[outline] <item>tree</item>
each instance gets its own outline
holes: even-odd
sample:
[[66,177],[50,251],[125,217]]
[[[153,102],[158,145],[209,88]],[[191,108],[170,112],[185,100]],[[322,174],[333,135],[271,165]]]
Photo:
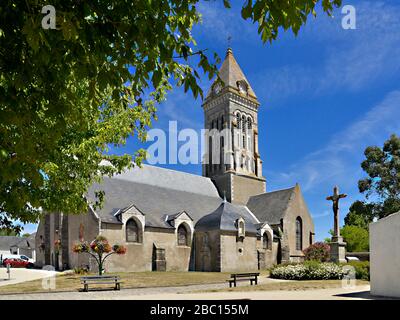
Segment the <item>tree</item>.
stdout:
[[353,225],[368,229],[368,225],[375,218],[382,218],[387,216],[400,210],[400,137],[394,134],[384,143],[382,148],[375,146],[366,147],[364,154],[366,159],[362,163],[360,167],[369,175],[358,182],[359,192],[365,194],[367,200],[374,199],[374,201],[369,202],[357,201],[353,203],[345,220],[346,225]]
[[92,256],[95,260],[98,265],[98,273],[100,277],[103,273],[104,269],[104,263],[107,258],[112,255],[115,254],[121,255],[126,253],[126,248],[121,245],[115,245],[111,246],[108,241],[105,237],[99,235],[89,244],[85,242],[74,245],[73,252],[78,253],[86,253]]
[[341,228],[341,234],[343,238],[347,245],[346,246],[347,251],[352,252],[360,252],[369,251],[369,231],[361,227],[350,225],[348,225]]
[[[219,57],[208,53],[206,48],[199,48],[191,34],[192,27],[201,21],[197,8],[199,0],[166,0],[142,1],[120,0],[77,1],[55,0],[50,3],[55,8],[56,29],[42,29],[42,19],[48,19],[41,13],[43,4],[36,0],[2,0],[0,6],[0,224],[9,226],[12,221],[17,219],[23,223],[36,222],[44,211],[60,211],[68,213],[80,213],[86,211],[90,203],[83,196],[92,182],[100,182],[104,175],[110,176],[136,164],[140,165],[146,154],[141,148],[133,154],[107,155],[109,145],[122,146],[130,135],[142,141],[146,138],[146,131],[156,117],[156,105],[163,100],[174,85],[183,86],[186,91],[191,90],[195,97],[204,95],[197,82],[202,72],[210,78],[216,74]],[[258,32],[264,42],[276,39],[280,28],[298,33],[310,14],[315,15],[316,0],[293,0],[289,1],[258,0],[245,2],[241,12],[242,17],[258,24]],[[321,0],[324,11],[331,15],[334,7],[341,5],[341,0]],[[101,205],[104,197],[102,190],[96,190],[96,199],[92,206]],[[230,1],[223,0],[225,7],[230,8]],[[104,158],[110,165],[104,165]]]
[[[346,225],[340,228],[340,233],[346,243],[346,247],[347,251],[352,252],[361,252],[369,250],[369,233],[368,229],[359,226],[353,225]],[[328,244],[332,242],[331,238],[327,238],[323,241]],[[328,232],[333,236],[334,233],[332,229]]]
[[349,212],[344,219],[345,225],[352,226],[357,226],[368,230],[370,222],[371,223],[375,215],[375,205],[373,204],[358,200],[353,203],[349,208]]

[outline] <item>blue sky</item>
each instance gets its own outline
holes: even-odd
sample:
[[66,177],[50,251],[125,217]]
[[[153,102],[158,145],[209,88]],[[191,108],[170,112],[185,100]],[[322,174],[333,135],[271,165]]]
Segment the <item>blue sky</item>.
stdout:
[[[333,222],[330,203],[324,199],[332,193],[333,186],[337,184],[349,196],[341,203],[341,215],[342,221],[351,202],[364,197],[358,193],[357,182],[364,175],[359,165],[363,159],[363,150],[370,145],[382,145],[391,133],[400,133],[400,3],[396,1],[344,1],[344,5],[351,4],[356,8],[357,30],[344,30],[341,26],[342,15],[340,9],[335,11],[334,18],[330,18],[319,10],[317,18],[310,18],[297,37],[290,32],[280,34],[279,39],[271,44],[262,44],[254,25],[241,19],[239,4],[244,1],[233,1],[233,7],[230,11],[223,8],[220,1],[202,1],[200,11],[203,15],[203,24],[195,27],[193,34],[200,48],[215,51],[223,58],[227,47],[227,36],[232,36],[231,45],[235,57],[255,91],[261,104],[259,111],[259,144],[268,191],[289,187],[299,182],[314,220],[317,240],[324,240]],[[175,89],[158,109],[159,120],[153,126],[167,131],[169,120],[178,120],[178,129],[189,128],[200,130],[203,126],[203,113],[200,99],[195,100],[190,93],[184,93],[182,89]],[[162,165],[169,168],[201,175],[201,165]],[[112,151],[116,153],[133,153],[140,145],[135,138],[130,138],[126,146]],[[205,92],[211,83],[206,78],[200,83]],[[34,231],[31,224],[25,231]]]

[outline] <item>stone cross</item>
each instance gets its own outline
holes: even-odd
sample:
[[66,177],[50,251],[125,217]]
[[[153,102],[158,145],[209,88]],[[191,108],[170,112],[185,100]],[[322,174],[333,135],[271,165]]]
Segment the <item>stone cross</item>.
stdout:
[[339,200],[342,198],[344,198],[348,196],[345,194],[340,194],[339,192],[339,188],[336,186],[335,185],[333,195],[326,198],[328,200],[333,202],[334,222],[334,237],[336,238],[340,237],[339,220]]

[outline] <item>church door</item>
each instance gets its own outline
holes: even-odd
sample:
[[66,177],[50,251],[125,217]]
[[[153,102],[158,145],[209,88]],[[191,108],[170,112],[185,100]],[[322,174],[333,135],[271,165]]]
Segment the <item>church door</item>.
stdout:
[[166,262],[165,249],[163,248],[157,247],[155,244],[153,247],[153,256],[152,267],[152,271],[166,271]]

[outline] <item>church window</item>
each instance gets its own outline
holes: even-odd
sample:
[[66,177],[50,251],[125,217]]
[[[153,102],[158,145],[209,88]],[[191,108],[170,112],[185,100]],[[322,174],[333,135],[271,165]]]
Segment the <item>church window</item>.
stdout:
[[241,127],[241,117],[239,113],[236,114],[237,124],[237,128],[240,129]]
[[244,238],[245,236],[245,223],[243,219],[244,218],[239,218],[237,221],[238,234],[238,238]]
[[299,217],[297,217],[296,222],[296,250],[302,250],[303,245],[302,232],[302,219]]
[[126,241],[129,242],[140,242],[140,238],[139,229],[138,225],[134,219],[131,219],[127,221],[126,226]]
[[243,114],[242,121],[242,127],[243,135],[246,131],[246,119],[244,115]]
[[182,225],[181,224],[178,228],[177,234],[178,238],[178,245],[183,246],[187,246],[188,244],[188,233],[186,227]]
[[251,118],[249,118],[247,119],[248,129],[251,129],[252,127],[252,122]]
[[224,129],[224,124],[225,120],[223,114],[221,117],[221,129]]
[[263,249],[270,249],[270,240],[267,232],[264,232],[263,237]]
[[212,171],[212,137],[209,137],[209,163],[210,171]]
[[222,135],[220,138],[220,164],[219,162],[220,169],[222,169],[224,161],[224,138]]

